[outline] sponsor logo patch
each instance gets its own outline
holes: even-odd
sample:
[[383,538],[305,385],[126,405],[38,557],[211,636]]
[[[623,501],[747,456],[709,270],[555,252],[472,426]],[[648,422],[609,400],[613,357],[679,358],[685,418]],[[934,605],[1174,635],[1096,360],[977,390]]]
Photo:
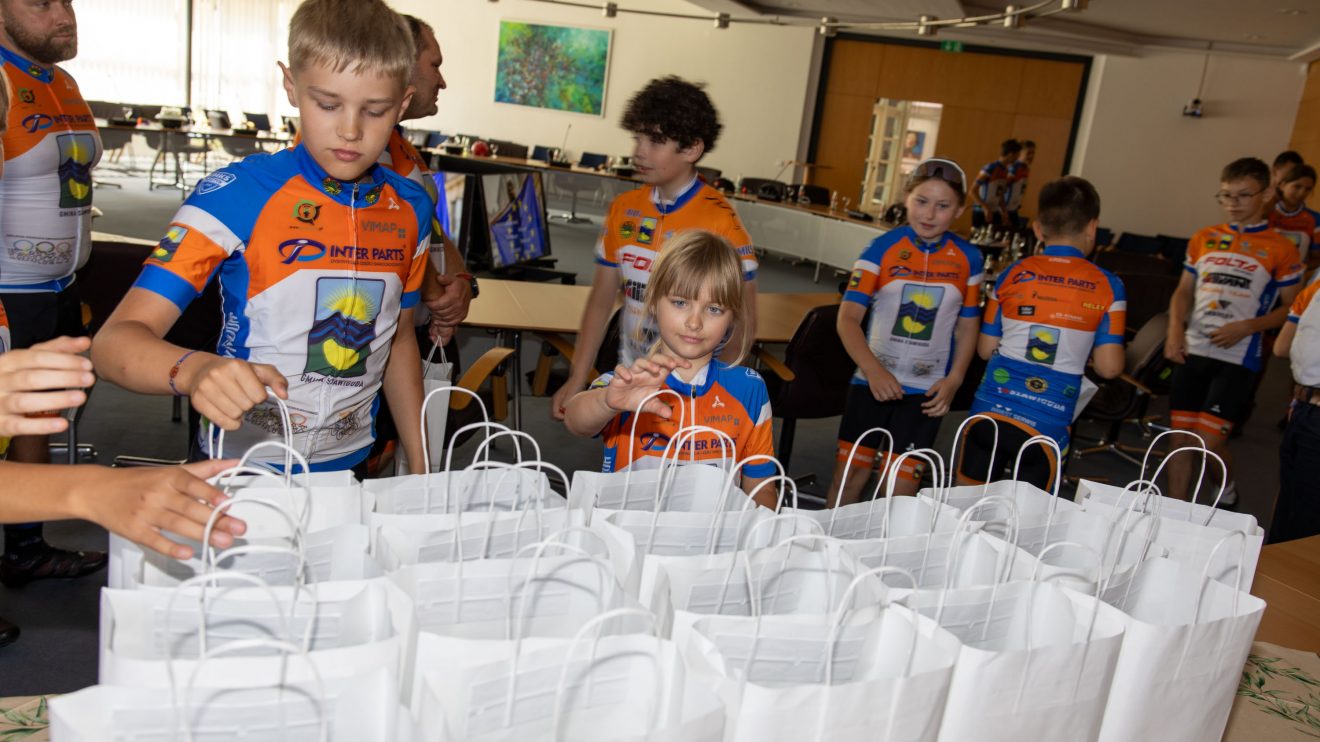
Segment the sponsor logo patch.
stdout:
[[196,195],[205,195],[225,187],[233,182],[237,179],[234,174],[225,172],[216,172],[210,174],[201,180],[198,184],[195,191]]
[[293,210],[293,216],[298,221],[310,225],[314,225],[320,214],[321,205],[307,199],[303,199],[296,203]]

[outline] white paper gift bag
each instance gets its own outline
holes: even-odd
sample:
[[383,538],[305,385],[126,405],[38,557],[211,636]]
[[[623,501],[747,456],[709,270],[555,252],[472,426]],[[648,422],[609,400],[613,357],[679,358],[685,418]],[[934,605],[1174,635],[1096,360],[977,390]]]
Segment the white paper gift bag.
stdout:
[[525,547],[511,558],[418,564],[404,567],[389,576],[414,602],[420,631],[474,639],[506,639],[516,635],[532,637],[568,637],[594,616],[616,608],[637,607],[636,599],[623,589],[618,571],[628,569],[627,561],[614,561],[617,553],[598,534],[576,526],[553,535],[545,541]]
[[[451,395],[456,389],[473,397],[481,410],[483,420],[490,420],[484,402],[478,395],[453,385],[454,364],[445,357],[444,347],[437,338],[422,362],[422,380],[424,397],[421,410],[421,443],[426,452],[426,471],[439,471],[442,465]],[[396,474],[407,474],[411,471],[404,448],[401,444],[396,450]],[[435,360],[438,353],[439,361]]]
[[[1223,462],[1214,453],[1199,447],[1183,447],[1173,451],[1162,461],[1148,480],[1139,479],[1122,488],[1084,480],[1079,482],[1077,498],[1083,509],[1111,519],[1119,519],[1131,506],[1135,498],[1140,512],[1157,516],[1159,524],[1154,539],[1156,545],[1166,551],[1168,557],[1194,569],[1205,567],[1213,551],[1217,554],[1208,566],[1210,577],[1235,586],[1240,578],[1246,590],[1252,585],[1265,533],[1250,514],[1228,512],[1214,507],[1223,494]],[[1161,496],[1154,483],[1171,458],[1181,454],[1202,454],[1202,465],[1194,492],[1199,492],[1204,478],[1206,459],[1218,463],[1221,473],[1219,492],[1211,505],[1185,501]],[[1240,577],[1236,554],[1214,548],[1227,534],[1241,532],[1246,539],[1246,551]],[[1151,447],[1160,439],[1158,435]]]
[[399,701],[398,682],[383,669],[368,674],[323,680],[319,686],[314,681],[292,682],[269,687],[192,687],[185,703],[182,690],[174,698],[158,689],[104,685],[92,686],[71,694],[52,697],[50,705],[51,735],[56,742],[115,742],[129,738],[138,742],[176,742],[190,737],[195,742],[230,742],[239,738],[247,742],[317,742],[324,739],[360,740],[364,742],[405,742],[413,738],[413,721]]
[[[728,708],[726,740],[730,742],[817,741],[857,742],[883,739],[895,742],[935,740],[959,646],[957,640],[930,620],[900,606],[869,606],[853,612],[847,609],[855,592],[851,586],[844,591],[839,609],[828,613],[746,617],[708,616],[695,621],[682,645],[693,677],[714,688]],[[877,573],[898,573],[891,567],[860,574],[853,585],[877,581]]]
[[[1174,560],[1159,558],[1141,564],[1130,586],[1114,586],[1104,597],[1124,612],[1126,620],[1125,634],[1099,739],[1105,742],[1152,739],[1173,742],[1190,742],[1219,739],[1223,734],[1246,658],[1265,607],[1264,602],[1236,587],[1209,579],[1204,568],[1198,571]],[[1222,544],[1242,557],[1243,536],[1239,531],[1226,536]]]
[[[575,471],[568,499],[570,507],[587,513],[589,522],[594,511],[653,510],[656,506],[663,510],[681,512],[709,512],[721,509],[741,509],[738,498],[729,496],[724,484],[739,467],[735,443],[727,433],[710,427],[692,424],[682,399],[677,405],[679,429],[665,444],[660,457],[637,457],[634,451],[638,413],[632,415],[632,432],[629,438],[629,467],[621,472]],[[717,466],[696,460],[693,445],[698,434],[708,434],[721,444],[723,455]],[[638,409],[651,399],[667,395],[682,397],[672,390],[660,390],[644,399]],[[684,445],[689,447],[687,461],[683,457]]]
[[[688,681],[680,653],[671,642],[642,634],[599,636],[598,629],[631,614],[634,620],[648,617],[644,611],[616,610],[586,622],[572,639],[530,639],[511,641],[485,641],[423,635],[418,651],[419,693],[414,703],[424,739],[475,742],[557,740],[582,742],[719,742],[723,735],[724,707],[711,692]],[[597,633],[590,642],[584,637]]]
[[[650,607],[655,612],[664,631],[678,642],[693,622],[706,615],[770,615],[800,613],[827,614],[834,610],[851,581],[866,569],[848,553],[841,541],[811,534],[792,536],[770,548],[729,552],[712,556],[667,560],[657,571]],[[878,580],[868,580],[856,589],[863,603],[876,602],[884,590]]]
[[[1121,613],[1093,597],[1039,579],[972,588],[915,591],[908,603],[957,636],[963,645],[950,687],[939,738],[948,742],[970,740],[1016,742],[1025,739],[1084,741],[1097,739],[1125,623]],[[1099,574],[1099,555],[1094,556],[1095,573]]]
[[[99,681],[106,684],[163,688],[170,686],[170,676],[185,677],[197,667],[204,652],[237,639],[266,639],[297,643],[314,660],[325,678],[353,676],[382,668],[399,678],[407,679],[415,631],[412,603],[408,596],[385,579],[289,587],[265,585],[250,575],[220,572],[195,578],[171,590],[103,590],[101,604]],[[263,682],[282,668],[282,656],[228,656],[206,662],[199,683],[222,686],[238,683],[239,675]],[[253,587],[230,588],[233,582]]]
[[381,516],[373,551],[381,567],[388,572],[411,564],[509,558],[528,545],[539,543],[554,533],[569,527],[581,525],[582,513],[566,509],[542,510],[538,508],[516,512],[477,513],[446,515]]
[[567,476],[548,462],[532,459],[511,464],[492,461],[480,461],[464,469],[440,471],[436,473],[370,480],[364,483],[365,505],[369,513],[365,520],[370,525],[379,525],[384,515],[439,515],[469,512],[517,511],[538,506],[547,509],[566,507],[565,499],[553,491],[546,472],[555,472],[567,483]]

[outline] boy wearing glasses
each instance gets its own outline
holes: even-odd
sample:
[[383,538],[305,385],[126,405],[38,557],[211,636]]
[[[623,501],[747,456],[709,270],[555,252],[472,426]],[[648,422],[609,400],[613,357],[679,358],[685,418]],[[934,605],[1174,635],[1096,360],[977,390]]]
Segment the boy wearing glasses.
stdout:
[[[1190,239],[1183,276],[1170,302],[1165,357],[1179,365],[1171,381],[1170,407],[1173,428],[1200,434],[1210,450],[1221,457],[1229,468],[1222,504],[1231,506],[1236,500],[1226,440],[1250,401],[1262,363],[1262,333],[1283,326],[1290,306],[1299,291],[1303,268],[1296,245],[1269,227],[1264,214],[1272,200],[1271,170],[1257,158],[1241,158],[1224,167],[1217,199],[1228,222],[1201,230]],[[1169,465],[1169,493],[1178,498],[1187,498],[1194,457],[1178,456]],[[1187,445],[1187,440],[1176,440],[1174,445]]]

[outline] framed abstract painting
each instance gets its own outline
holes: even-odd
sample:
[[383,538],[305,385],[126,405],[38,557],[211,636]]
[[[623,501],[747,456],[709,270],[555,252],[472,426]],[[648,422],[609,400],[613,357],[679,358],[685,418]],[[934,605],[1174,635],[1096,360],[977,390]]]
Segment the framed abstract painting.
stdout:
[[612,31],[606,30],[501,20],[495,86],[495,102],[567,111],[599,116],[603,115]]

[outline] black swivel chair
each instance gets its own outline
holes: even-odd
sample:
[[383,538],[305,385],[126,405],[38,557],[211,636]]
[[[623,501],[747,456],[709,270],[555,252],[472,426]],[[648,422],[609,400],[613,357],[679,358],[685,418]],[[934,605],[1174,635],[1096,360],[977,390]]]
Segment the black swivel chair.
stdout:
[[1123,375],[1111,380],[1102,380],[1090,370],[1087,377],[1100,386],[1095,395],[1081,414],[1080,418],[1109,423],[1106,433],[1095,445],[1076,449],[1073,456],[1079,458],[1101,452],[1111,453],[1133,464],[1141,463],[1133,454],[1143,453],[1145,449],[1118,443],[1122,427],[1125,422],[1135,422],[1147,433],[1152,427],[1145,418],[1151,399],[1168,393],[1168,381],[1172,374],[1172,364],[1163,356],[1168,323],[1167,313],[1160,312],[1145,322],[1132,340],[1127,344],[1125,369]]
[[786,348],[784,362],[779,361],[758,347],[754,355],[768,373],[764,374],[774,415],[783,419],[776,454],[787,471],[791,458],[797,420],[837,416],[843,413],[850,379],[856,367],[839,338],[836,327],[839,304],[813,308],[806,313]]
[[793,191],[793,200],[800,201],[804,195],[807,201],[810,205],[817,205],[828,206],[830,202],[830,190],[822,186],[810,184],[796,184],[790,187]]
[[1181,267],[1185,260],[1189,241],[1189,238],[1160,234],[1155,238],[1160,241],[1161,247],[1160,254],[1173,264]]
[[722,175],[722,170],[715,168],[703,166],[697,166],[696,170],[703,181],[709,184],[720,178]]
[[531,155],[528,159],[545,163],[550,163],[553,157],[554,149],[553,147],[542,145],[534,145]]
[[731,195],[737,190],[734,182],[726,178],[720,177],[714,180],[710,185],[725,194]]
[[281,116],[285,130],[291,137],[297,135],[300,125],[300,117],[292,116]]
[[1095,239],[1096,250],[1107,248],[1113,244],[1114,236],[1112,230],[1102,227],[1098,227]]
[[1163,244],[1157,237],[1125,232],[1119,238],[1115,246],[1116,251],[1146,254],[1162,254]]
[[596,170],[603,169],[608,161],[608,155],[597,153],[583,152],[580,157],[577,167]]
[[781,181],[769,179],[748,177],[740,180],[738,186],[739,192],[745,195],[749,195],[768,200],[783,201],[787,186]]
[[425,147],[429,149],[439,148],[449,137],[441,132],[429,132],[425,141]]

